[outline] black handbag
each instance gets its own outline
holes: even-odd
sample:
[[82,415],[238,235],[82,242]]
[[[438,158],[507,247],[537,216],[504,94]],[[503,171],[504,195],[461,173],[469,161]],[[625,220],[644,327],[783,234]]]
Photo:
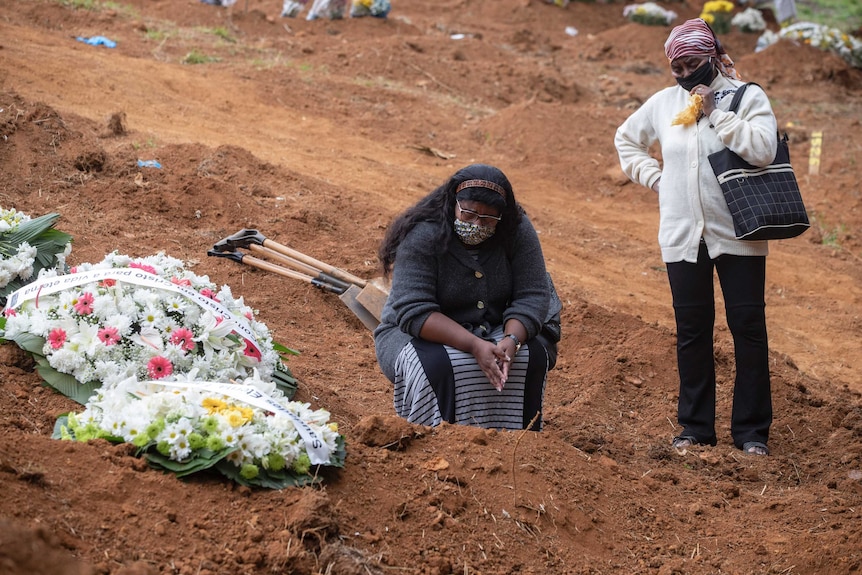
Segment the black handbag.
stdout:
[[[709,160],[723,192],[733,219],[736,238],[743,240],[764,240],[793,238],[806,231],[810,224],[793,169],[790,163],[786,134],[779,136],[776,156],[772,164],[765,167],[754,167],[727,148],[709,155]],[[732,100],[729,111],[736,111],[745,89],[749,84],[739,87]]]

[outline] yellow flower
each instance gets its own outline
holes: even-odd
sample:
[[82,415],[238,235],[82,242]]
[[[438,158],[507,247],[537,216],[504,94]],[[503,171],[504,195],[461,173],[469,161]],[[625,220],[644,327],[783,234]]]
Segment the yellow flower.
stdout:
[[702,110],[703,98],[700,94],[695,94],[690,96],[688,106],[673,119],[671,125],[689,125],[696,122]]
[[729,12],[733,11],[734,7],[733,3],[726,0],[711,0],[713,1],[706,2],[703,7],[702,12],[707,13],[716,13]]
[[230,410],[226,415],[229,425],[234,428],[242,426],[247,420],[240,411],[236,410]]
[[700,15],[700,17],[705,21],[711,25],[714,23],[715,18],[713,14],[705,12]]
[[209,414],[217,413],[225,409],[227,406],[225,402],[218,399],[212,398],[205,398],[202,403],[202,407],[206,409]]

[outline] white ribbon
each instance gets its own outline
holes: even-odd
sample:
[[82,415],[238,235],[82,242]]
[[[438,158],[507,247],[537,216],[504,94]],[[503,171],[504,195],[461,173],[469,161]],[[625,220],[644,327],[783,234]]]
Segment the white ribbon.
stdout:
[[325,465],[330,463],[330,451],[327,445],[309,425],[292,412],[253,386],[218,382],[180,382],[155,380],[142,382],[146,384],[155,384],[170,387],[190,388],[191,387],[200,388],[227,396],[262,409],[287,416],[292,420],[297,431],[304,441],[311,463],[317,465]]
[[97,269],[38,280],[20,288],[8,296],[6,309],[15,309],[27,301],[36,300],[43,295],[50,295],[66,289],[109,279],[141,286],[166,290],[182,294],[203,309],[207,309],[231,323],[233,328],[259,350],[256,338],[248,322],[242,317],[235,314],[218,302],[202,295],[190,287],[176,284],[161,277],[137,268],[111,268],[109,269]]

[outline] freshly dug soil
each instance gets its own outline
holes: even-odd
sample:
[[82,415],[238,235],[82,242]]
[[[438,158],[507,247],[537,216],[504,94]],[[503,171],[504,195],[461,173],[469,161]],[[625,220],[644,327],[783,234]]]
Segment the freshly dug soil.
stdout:
[[[127,0],[90,10],[54,0],[4,2],[0,24],[0,204],[32,214],[61,213],[57,227],[75,236],[70,263],[99,261],[112,250],[140,257],[164,250],[246,299],[280,342],[302,352],[288,363],[300,382],[297,399],[329,410],[347,439],[347,467],[325,473],[320,487],[275,491],[243,489],[215,475],[181,480],[148,468],[127,446],[51,440],[55,418],[79,406],[43,386],[30,358],[11,343],[0,347],[0,572],[7,575],[253,575],[272,573],[457,575],[560,574],[846,574],[862,572],[862,424],[862,162],[862,73],[833,54],[785,41],[755,54],[756,36],[733,31],[722,38],[744,78],[763,85],[791,142],[791,155],[814,225],[800,238],[772,243],[767,272],[767,306],[775,416],[768,458],[746,456],[730,444],[729,417],[734,371],[732,342],[717,299],[718,445],[676,453],[668,445],[676,426],[675,334],[670,295],[656,240],[658,220],[656,196],[622,176],[613,145],[613,131],[649,95],[672,82],[661,47],[670,28],[635,25],[622,18],[623,4],[573,2],[564,9],[538,0],[396,0],[388,19],[313,20],[281,18],[279,0],[241,0],[228,9],[192,0]],[[537,229],[564,307],[559,363],[547,382],[543,433],[496,432],[458,426],[414,427],[393,415],[391,386],[377,368],[371,334],[337,297],[291,279],[206,255],[213,243],[243,228],[256,228],[269,238],[369,279],[378,276],[376,249],[391,218],[465,165],[479,160],[504,169]],[[812,134],[823,133],[819,172],[808,169]],[[669,3],[682,19],[698,16],[702,3]],[[75,41],[101,35],[118,42],[115,49]],[[162,168],[138,168],[137,160],[157,160]]]

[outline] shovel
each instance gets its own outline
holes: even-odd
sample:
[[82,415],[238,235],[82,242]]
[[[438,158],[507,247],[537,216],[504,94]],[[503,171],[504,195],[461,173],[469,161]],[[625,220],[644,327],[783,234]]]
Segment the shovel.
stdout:
[[244,229],[220,241],[214,245],[214,249],[224,248],[228,251],[234,251],[238,248],[249,249],[255,245],[260,246],[289,257],[296,261],[303,263],[325,274],[356,285],[360,287],[365,287],[367,281],[340,269],[313,258],[267,238],[256,229]]
[[[281,253],[257,243],[253,243],[239,242],[232,240],[233,236],[215,243],[212,251],[238,253],[236,248],[246,248],[253,253],[276,260],[278,262],[315,279],[322,283],[341,288],[344,292],[352,283],[323,272],[318,268]],[[255,257],[255,261],[261,261]]]
[[[383,307],[388,295],[388,286],[383,278],[377,278],[367,281],[338,268],[325,263],[269,239],[255,229],[245,229],[216,243],[207,255],[224,257],[284,276],[299,279],[320,288],[337,294],[345,304],[368,329],[373,331],[379,323]],[[275,265],[262,259],[241,253],[237,249],[247,249],[255,254],[275,260],[282,265]]]

